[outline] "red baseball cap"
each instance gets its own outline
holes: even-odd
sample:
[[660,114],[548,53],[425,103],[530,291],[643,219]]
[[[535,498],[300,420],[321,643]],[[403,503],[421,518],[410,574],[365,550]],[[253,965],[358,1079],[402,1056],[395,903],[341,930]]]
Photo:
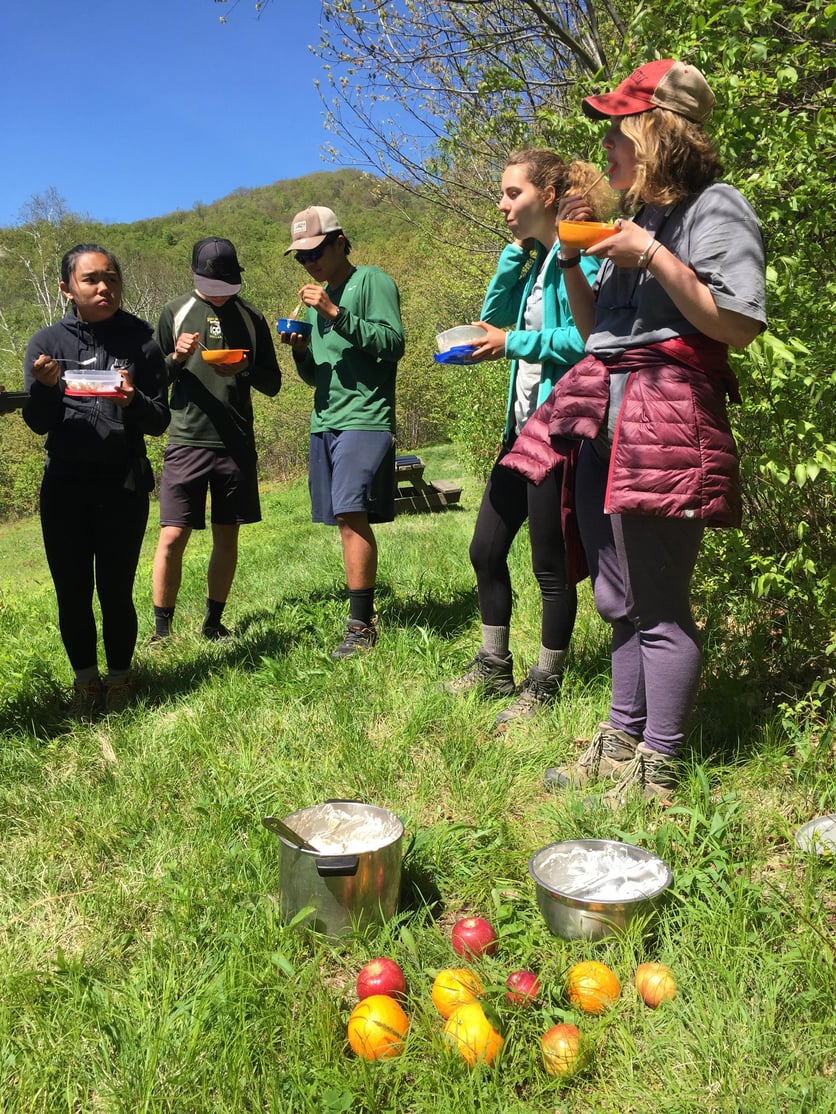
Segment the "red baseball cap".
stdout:
[[612,92],[583,98],[583,111],[587,116],[597,119],[638,114],[656,107],[666,108],[698,123],[703,123],[711,113],[715,103],[715,97],[702,74],[697,68],[672,59],[665,59],[647,63],[637,69]]

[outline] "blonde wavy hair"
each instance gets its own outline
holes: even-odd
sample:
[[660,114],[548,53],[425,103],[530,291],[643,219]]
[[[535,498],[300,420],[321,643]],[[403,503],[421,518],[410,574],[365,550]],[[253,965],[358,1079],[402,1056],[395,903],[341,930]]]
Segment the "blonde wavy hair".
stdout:
[[555,196],[554,206],[556,211],[560,198],[567,193],[585,193],[596,220],[604,220],[616,210],[617,196],[601,177],[601,172],[591,164],[581,161],[568,163],[553,151],[543,148],[526,148],[513,153],[506,162],[506,166],[523,166],[529,181],[541,192],[552,186]]
[[698,192],[721,176],[723,169],[713,142],[701,125],[667,109],[656,107],[645,112],[620,118],[618,125],[623,135],[632,141],[635,149],[636,171],[634,183],[623,195],[624,209],[637,208],[641,203],[672,204]]

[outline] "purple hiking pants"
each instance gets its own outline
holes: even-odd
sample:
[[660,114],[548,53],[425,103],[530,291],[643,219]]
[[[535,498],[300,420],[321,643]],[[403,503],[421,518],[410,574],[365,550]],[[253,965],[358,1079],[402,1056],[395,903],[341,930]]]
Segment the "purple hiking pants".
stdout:
[[642,740],[653,750],[672,755],[679,753],[699,681],[702,659],[699,636],[690,608],[690,584],[705,526],[700,520],[640,515],[605,515],[603,509],[608,466],[585,441],[579,453],[576,478],[576,499],[579,527],[591,574],[596,609],[612,629],[612,698],[609,722],[614,727]]

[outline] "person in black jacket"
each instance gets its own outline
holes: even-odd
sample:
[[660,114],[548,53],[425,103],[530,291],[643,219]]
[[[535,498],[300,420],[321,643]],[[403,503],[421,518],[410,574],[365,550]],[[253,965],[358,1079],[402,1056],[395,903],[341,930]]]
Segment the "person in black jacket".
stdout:
[[[133,601],[133,586],[149,510],[149,494],[155,482],[145,449],[144,435],[162,435],[169,423],[164,360],[149,324],[120,309],[123,283],[120,266],[112,254],[95,244],[78,244],[62,257],[60,288],[70,307],[62,320],[37,332],[27,344],[24,368],[28,396],[23,409],[24,420],[37,433],[46,434],[46,464],[40,492],[40,514],[46,555],[56,591],[61,636],[75,675],[71,714],[86,721],[99,711],[121,711],[132,698],[131,664],[137,637],[137,617]],[[117,370],[120,385],[104,390],[92,382],[69,387],[63,376],[66,371],[81,376],[92,370]],[[107,674],[101,679],[97,659],[97,631],[93,608],[94,585],[100,602]]]

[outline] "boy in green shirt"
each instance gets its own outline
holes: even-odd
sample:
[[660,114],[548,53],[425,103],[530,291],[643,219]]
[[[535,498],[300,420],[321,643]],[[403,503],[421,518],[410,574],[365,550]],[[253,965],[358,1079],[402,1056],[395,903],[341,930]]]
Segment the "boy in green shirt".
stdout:
[[395,479],[394,474],[395,387],[397,364],[405,348],[397,285],[377,266],[354,266],[348,258],[352,247],[332,209],[314,205],[297,214],[291,224],[292,242],[284,254],[292,253],[311,278],[298,293],[312,328],[308,335],[281,333],[282,342],[290,345],[300,377],[315,389],[311,426],[309,474],[313,521],[339,526],[349,598],[350,614],[344,639],[331,655],[337,660],[374,647],[376,640],[374,601],[378,552],[371,524],[394,520]]

